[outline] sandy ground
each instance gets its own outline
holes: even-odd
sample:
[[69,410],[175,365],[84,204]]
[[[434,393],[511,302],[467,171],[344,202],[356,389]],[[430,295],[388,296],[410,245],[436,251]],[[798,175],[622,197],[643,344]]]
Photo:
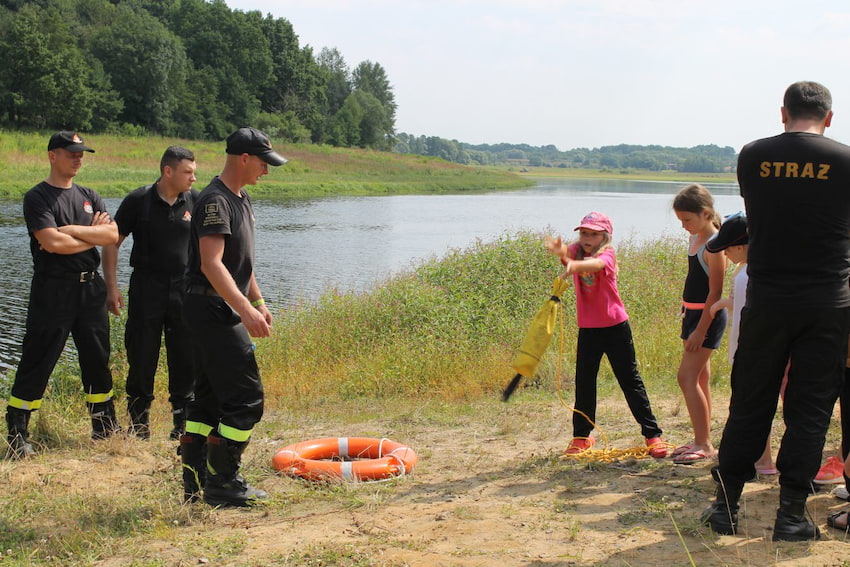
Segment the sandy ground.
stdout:
[[[489,566],[629,565],[634,566],[721,565],[850,565],[850,538],[826,526],[826,515],[847,505],[824,492],[809,499],[809,510],[824,532],[822,541],[809,543],[774,543],[770,540],[778,493],[777,477],[764,477],[746,487],[741,518],[744,535],[716,537],[697,521],[713,492],[709,462],[687,466],[673,465],[670,460],[628,459],[618,462],[581,464],[557,459],[569,438],[568,412],[558,402],[521,401],[439,419],[415,411],[361,423],[306,423],[291,416],[285,421],[267,420],[267,430],[288,430],[286,437],[258,436],[246,455],[247,476],[273,495],[273,504],[253,510],[213,510],[202,504],[175,507],[173,528],[153,530],[128,540],[92,563],[101,567],[137,566],[394,565]],[[317,486],[271,473],[268,463],[275,450],[294,441],[327,436],[386,436],[415,448],[421,460],[411,476],[389,482]],[[145,444],[134,440],[130,450],[98,449],[91,460],[44,461],[50,457],[4,466],[3,476],[13,483],[42,483],[49,476],[51,486],[77,491],[79,483],[93,483],[114,495],[138,490],[139,483],[166,483],[166,493],[177,492],[177,461],[166,441]],[[640,444],[639,431],[621,403],[602,404],[598,414],[612,447],[625,448]],[[677,407],[655,409],[668,431],[687,435],[686,418]]]

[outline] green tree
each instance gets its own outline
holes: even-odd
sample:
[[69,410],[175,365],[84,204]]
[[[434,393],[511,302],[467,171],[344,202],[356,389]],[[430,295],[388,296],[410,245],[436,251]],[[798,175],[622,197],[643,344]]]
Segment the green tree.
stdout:
[[182,44],[163,24],[143,10],[134,10],[125,4],[114,7],[110,25],[101,26],[91,37],[91,52],[100,60],[114,87],[125,103],[121,117],[123,121],[143,127],[151,131],[175,135],[179,129],[175,120],[175,111],[181,101],[178,96],[185,83],[188,64]]
[[262,30],[269,44],[273,66],[273,80],[268,82],[262,93],[261,102],[263,111],[285,114],[290,113],[286,121],[290,122],[294,118],[309,129],[313,139],[318,140],[324,128],[327,107],[325,89],[326,78],[312,54],[312,49],[308,47],[300,48],[297,37],[290,22],[284,19],[276,19],[269,15],[262,22]]
[[327,112],[331,115],[335,114],[342,106],[352,90],[351,81],[351,73],[341,53],[335,48],[328,48],[326,47],[322,49],[317,57],[318,66],[327,74],[326,85]]
[[395,123],[396,104],[394,94],[385,70],[379,63],[366,60],[359,64],[352,73],[352,87],[356,90],[360,90],[373,96],[384,106],[389,126],[388,130],[390,134],[394,133]]
[[273,78],[273,64],[269,43],[262,31],[262,15],[258,12],[231,11],[222,0],[181,0],[170,5],[166,16],[169,28],[183,41],[187,55],[202,80],[194,88],[206,90],[201,98],[205,103],[198,109],[209,122],[208,135],[218,137],[222,123],[225,131],[254,122],[261,106],[259,98],[264,88]]
[[89,84],[91,73],[82,52],[75,42],[69,26],[56,9],[44,9],[35,4],[24,5],[11,19],[5,22],[6,28],[0,40],[0,57],[4,63],[0,69],[0,107],[7,121],[18,126],[81,129],[90,129],[96,101]]

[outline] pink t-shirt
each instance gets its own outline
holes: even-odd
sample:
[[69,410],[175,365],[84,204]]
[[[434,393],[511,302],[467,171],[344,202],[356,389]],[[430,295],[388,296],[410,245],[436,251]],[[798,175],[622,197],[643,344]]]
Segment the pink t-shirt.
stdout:
[[[604,268],[597,272],[573,274],[576,299],[577,322],[580,328],[601,328],[614,326],[627,320],[628,316],[618,291],[616,278],[617,268],[616,255],[613,249],[609,247],[594,257],[604,262]],[[578,244],[572,244],[569,248],[569,256],[575,257],[578,252]]]

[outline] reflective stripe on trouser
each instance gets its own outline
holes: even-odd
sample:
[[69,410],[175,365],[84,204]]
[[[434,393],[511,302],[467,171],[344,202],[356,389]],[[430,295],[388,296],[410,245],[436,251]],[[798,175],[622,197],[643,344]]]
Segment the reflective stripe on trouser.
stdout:
[[83,283],[35,274],[32,280],[25,335],[23,340],[22,353],[13,384],[10,398],[35,403],[42,399],[52,372],[63,350],[69,334],[73,337],[77,350],[83,391],[89,393],[103,393],[112,391],[112,375],[108,364],[110,355],[109,326],[105,302],[106,290],[104,280],[98,275],[92,281]]
[[42,403],[42,399],[33,400],[31,401],[23,400],[14,396],[10,396],[8,400],[8,406],[24,410],[33,411],[37,410],[41,407]]
[[184,316],[191,335],[196,378],[195,400],[189,404],[187,419],[192,422],[215,425],[222,436],[233,441],[241,442],[248,439],[255,425],[262,417],[264,404],[263,389],[254,353],[253,343],[238,315],[220,298],[187,293],[184,303]]
[[114,394],[112,389],[110,391],[103,393],[86,393],[85,398],[87,403],[92,404],[100,403],[108,401],[112,399]]
[[209,436],[210,432],[215,428],[213,426],[203,423],[191,420],[187,420],[185,428],[186,433],[196,434],[205,437]]

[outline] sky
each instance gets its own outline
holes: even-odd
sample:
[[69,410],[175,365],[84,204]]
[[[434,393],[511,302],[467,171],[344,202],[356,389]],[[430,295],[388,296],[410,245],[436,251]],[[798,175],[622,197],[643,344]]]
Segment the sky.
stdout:
[[225,0],[230,8],[246,11],[256,10],[290,20],[302,46],[310,45],[316,54],[324,47],[337,47],[351,69],[364,59],[382,64],[387,73],[398,105],[395,131],[453,139],[474,144],[525,143],[536,146],[552,144],[563,150],[626,144],[690,147],[706,143],[738,149],[748,141],[782,132],[780,109],[785,88],[798,80],[818,81],[832,90],[835,118],[825,135],[850,144],[850,1],[681,0]]

